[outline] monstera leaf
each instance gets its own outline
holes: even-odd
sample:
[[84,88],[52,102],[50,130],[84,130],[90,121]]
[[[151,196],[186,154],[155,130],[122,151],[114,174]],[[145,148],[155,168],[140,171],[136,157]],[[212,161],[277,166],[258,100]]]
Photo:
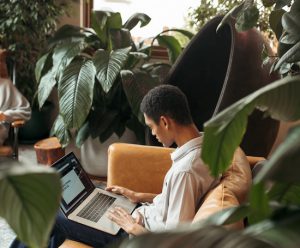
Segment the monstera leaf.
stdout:
[[300,118],[300,99],[298,95],[300,91],[300,79],[299,75],[294,77],[287,77],[268,85],[245,97],[229,107],[204,124],[204,140],[202,154],[203,161],[208,164],[211,170],[212,174],[216,176],[227,169],[232,159],[234,152],[240,143],[246,130],[248,117],[256,107],[263,111],[265,111],[273,118],[278,120],[291,121],[296,120]]
[[53,169],[38,166],[30,167],[20,162],[9,163],[7,167],[0,167],[0,216],[6,219],[7,222],[17,235],[20,240],[29,246],[35,248],[46,247],[49,237],[59,205],[61,192],[60,179],[59,175]]

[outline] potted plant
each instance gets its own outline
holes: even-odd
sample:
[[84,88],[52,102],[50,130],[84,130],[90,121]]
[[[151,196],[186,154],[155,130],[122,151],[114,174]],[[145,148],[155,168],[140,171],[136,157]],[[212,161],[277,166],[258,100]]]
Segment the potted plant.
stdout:
[[[157,234],[148,234],[124,243],[121,247],[157,246],[163,244],[167,247],[176,247],[178,243],[183,242],[188,247],[261,247],[299,247],[300,207],[299,195],[300,189],[299,163],[300,159],[300,126],[296,125],[289,133],[284,141],[264,164],[261,171],[257,175],[254,180],[247,203],[239,207],[227,209],[214,215],[203,222],[169,232]],[[273,66],[273,70],[277,70],[281,73],[282,78],[256,91],[235,103],[205,123],[202,158],[209,166],[213,175],[217,176],[229,167],[235,149],[239,146],[247,126],[247,118],[256,107],[275,119],[283,121],[292,121],[300,119],[299,105],[300,101],[298,94],[300,91],[299,60],[300,1],[275,1],[262,1],[262,5],[273,6],[270,20],[270,24],[279,39],[277,60]],[[226,22],[230,16],[236,18],[236,28],[241,31],[252,27],[257,22],[257,2],[245,0],[241,5],[237,6],[230,11],[221,24]],[[218,226],[232,223],[247,217],[248,223],[244,230],[239,231],[227,230]]]
[[[138,139],[140,143],[144,143],[144,127],[139,108],[139,104],[144,94],[151,88],[161,83],[170,66],[165,63],[148,63],[149,54],[152,46],[135,45],[129,31],[139,23],[143,26],[147,25],[151,18],[141,13],[134,14],[123,25],[120,13],[101,11],[95,11],[92,15],[92,28],[84,28],[68,25],[61,27],[49,40],[49,49],[38,61],[36,67],[36,78],[39,83],[38,92],[39,107],[42,107],[54,88],[57,88],[59,103],[59,114],[53,126],[52,134],[58,137],[63,146],[69,145],[71,137],[71,130],[75,132],[76,144],[83,149],[82,156],[89,158],[89,162],[83,162],[84,166],[91,165],[85,168],[89,173],[104,176],[106,172],[106,154],[108,145],[123,136],[126,130],[132,130]],[[162,34],[154,38],[168,47],[173,61],[178,56],[181,48],[177,40],[174,37]],[[192,33],[182,30],[176,30],[191,38]],[[96,158],[90,153],[91,149],[100,156]],[[102,149],[98,145],[105,143],[106,147]],[[96,141],[96,144],[89,145],[89,141]],[[132,137],[125,142],[133,142]],[[113,141],[107,140],[114,135]],[[137,142],[134,135],[134,142]]]
[[30,103],[32,110],[32,119],[20,131],[20,139],[23,141],[33,142],[41,138],[48,136],[51,126],[49,126],[51,105],[48,101],[43,109],[39,110],[35,95],[37,90],[37,84],[34,73],[35,65],[38,58],[47,46],[47,38],[56,28],[56,24],[60,16],[66,14],[68,7],[67,1],[37,1],[33,2],[28,0],[23,1],[1,1],[0,6],[1,11],[0,20],[0,47],[7,50],[9,54],[7,62],[10,75],[17,87]]

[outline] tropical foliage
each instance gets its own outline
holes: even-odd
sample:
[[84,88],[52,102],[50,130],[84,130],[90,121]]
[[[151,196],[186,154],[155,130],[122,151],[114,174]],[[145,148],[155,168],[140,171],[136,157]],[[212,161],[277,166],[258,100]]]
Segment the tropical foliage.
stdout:
[[0,199],[1,203],[0,208],[0,216],[3,217],[14,231],[20,240],[30,247],[37,248],[46,247],[49,237],[59,205],[61,192],[60,177],[54,170],[44,167],[33,166],[29,167],[25,164],[20,162],[7,162],[5,167],[2,163],[0,169]]
[[[244,1],[240,0],[224,0],[210,1],[204,0],[206,1],[202,1],[198,7],[190,9],[188,15],[188,25],[194,29],[198,30],[206,23],[212,18],[217,15],[224,15],[230,10]],[[269,4],[267,2],[269,1],[262,1],[266,3],[266,4],[259,3],[258,9],[253,10],[252,15],[258,17],[253,24],[261,31],[267,34],[268,37],[272,39],[275,38],[273,31],[269,25],[269,21],[270,15],[272,11],[271,4],[271,0]]]
[[[214,215],[203,222],[183,227],[174,231],[158,234],[149,234],[125,243],[121,247],[138,247],[142,245],[150,247],[178,247],[179,243],[183,247],[204,246],[202,247],[300,247],[300,202],[299,198],[300,190],[300,126],[295,126],[289,133],[284,141],[276,150],[269,159],[265,161],[260,171],[254,179],[250,194],[248,203],[238,207],[225,210]],[[227,169],[232,159],[234,151],[239,145],[247,127],[247,118],[256,107],[273,118],[282,121],[292,121],[300,119],[300,101],[298,95],[300,91],[300,79],[299,72],[300,52],[299,48],[300,36],[300,0],[291,1],[272,0],[263,2],[264,6],[272,6],[270,25],[279,39],[278,57],[273,66],[272,70],[276,70],[281,74],[282,78],[240,100],[204,124],[204,138],[202,158],[209,166],[213,175],[218,175]],[[224,24],[230,18],[235,18],[237,30],[243,31],[254,26],[257,21],[257,2],[247,0],[233,8],[224,18],[220,26]],[[246,218],[248,223],[243,231],[230,231],[219,227]]]
[[18,88],[29,101],[29,102],[33,104],[34,96],[37,90],[37,83],[34,74],[35,63],[40,55],[46,47],[46,42],[47,38],[56,28],[56,24],[59,18],[67,13],[70,1],[57,1],[53,0],[47,1],[35,1],[26,0],[22,1],[0,1],[0,47],[9,51],[9,64],[11,75],[13,70],[14,65],[16,69],[16,84]]
[[[146,92],[153,87],[161,83],[170,67],[170,64],[149,64],[148,60],[153,46],[147,46],[142,43],[135,45],[129,31],[138,24],[142,27],[148,24],[151,18],[141,13],[134,14],[123,25],[120,13],[101,11],[95,11],[92,15],[92,28],[84,28],[68,25],[61,27],[49,41],[49,50],[39,60],[36,66],[36,78],[39,83],[38,92],[39,105],[41,108],[52,91],[56,87],[58,91],[59,103],[59,115],[53,127],[53,134],[58,137],[64,146],[68,144],[70,139],[70,130],[77,130],[76,143],[79,147],[90,134],[94,138],[99,137],[100,142],[104,141],[114,133],[121,137],[127,127],[135,132],[141,143],[144,143],[144,128],[139,108],[140,101]],[[168,48],[171,63],[175,61],[182,49],[175,37],[162,33],[154,38],[160,44]],[[191,38],[192,34],[184,30],[175,30]]]

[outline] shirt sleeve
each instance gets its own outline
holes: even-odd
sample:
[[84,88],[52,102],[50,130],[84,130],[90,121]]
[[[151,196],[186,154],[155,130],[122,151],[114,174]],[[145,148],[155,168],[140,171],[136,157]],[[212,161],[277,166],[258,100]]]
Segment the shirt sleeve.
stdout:
[[11,122],[15,120],[20,119],[28,120],[31,116],[31,110],[30,105],[26,98],[22,95],[12,83],[10,80],[6,79],[1,79],[0,92],[1,96],[2,94],[2,99],[0,103],[0,111],[2,111],[4,115],[6,115],[8,123],[9,122]]
[[197,199],[196,194],[199,194],[198,187],[196,181],[194,177],[191,173],[187,172],[179,172],[172,176],[170,183],[172,186],[170,193],[169,201],[168,206],[168,211],[165,228],[168,229],[176,227],[179,223],[184,222],[191,221],[195,214],[195,206],[197,205],[196,200]]

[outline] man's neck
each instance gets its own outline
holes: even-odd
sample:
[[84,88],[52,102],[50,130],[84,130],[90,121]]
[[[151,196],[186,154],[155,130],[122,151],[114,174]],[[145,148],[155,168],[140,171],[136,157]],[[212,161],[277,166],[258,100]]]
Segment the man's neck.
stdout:
[[198,131],[197,127],[193,124],[185,126],[179,125],[176,126],[176,130],[175,143],[176,143],[178,147],[180,147],[189,141],[200,136],[199,129]]

